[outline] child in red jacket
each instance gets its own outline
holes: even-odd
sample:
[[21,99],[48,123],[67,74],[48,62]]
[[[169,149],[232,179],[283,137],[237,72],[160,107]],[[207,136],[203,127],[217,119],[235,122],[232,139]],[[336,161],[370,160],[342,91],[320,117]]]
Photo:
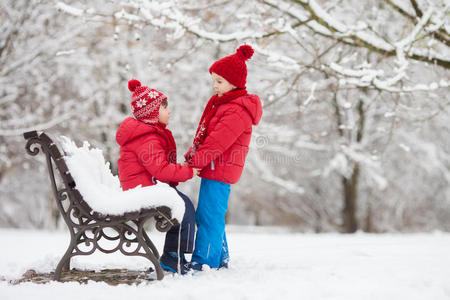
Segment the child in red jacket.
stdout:
[[167,183],[174,187],[185,203],[185,213],[181,225],[180,245],[178,245],[179,226],[174,226],[167,232],[164,247],[164,252],[160,259],[161,266],[166,270],[176,272],[178,268],[178,249],[180,249],[181,272],[186,273],[184,253],[192,253],[193,248],[195,225],[195,213],[192,203],[188,197],[176,189],[177,182],[183,182],[188,180],[198,173],[198,169],[176,163],[176,145],[171,131],[166,128],[169,122],[170,112],[168,108],[167,97],[158,91],[142,85],[139,81],[133,79],[128,82],[128,88],[133,93],[131,99],[131,107],[135,118],[128,117],[121,124],[116,135],[116,140],[120,147],[120,157],[118,161],[119,177],[123,191],[140,185],[144,187],[154,185],[159,181]]
[[225,214],[227,210],[231,184],[237,183],[242,173],[252,133],[252,125],[258,125],[262,115],[262,107],[258,96],[247,94],[246,85],[247,70],[245,61],[251,58],[254,51],[249,45],[243,45],[237,49],[236,53],[218,60],[210,67],[209,71],[213,79],[215,94],[208,102],[199,123],[192,146],[185,155],[186,161],[185,165],[201,169],[199,176],[202,177],[196,214],[197,232],[192,260],[188,267],[197,270],[202,270],[202,264],[206,264],[213,268],[228,267],[229,257],[225,231]]

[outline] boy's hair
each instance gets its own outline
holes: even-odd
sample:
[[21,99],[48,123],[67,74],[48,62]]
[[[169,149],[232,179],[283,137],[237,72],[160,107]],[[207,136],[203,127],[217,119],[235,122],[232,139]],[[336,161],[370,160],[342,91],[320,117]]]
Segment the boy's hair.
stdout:
[[160,105],[164,107],[165,109],[168,105],[168,103],[167,98],[163,100]]

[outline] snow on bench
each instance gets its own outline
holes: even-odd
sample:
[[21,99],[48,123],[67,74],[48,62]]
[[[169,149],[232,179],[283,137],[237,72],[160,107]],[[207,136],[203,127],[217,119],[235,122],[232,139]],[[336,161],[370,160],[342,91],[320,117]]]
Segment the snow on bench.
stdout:
[[157,185],[146,187],[139,186],[135,188],[125,191],[121,189],[119,178],[111,173],[109,162],[106,163],[101,149],[91,148],[88,142],[84,142],[82,146],[78,147],[73,141],[66,137],[62,136],[60,142],[65,154],[64,158],[69,169],[76,183],[78,189],[89,206],[94,210],[105,215],[122,215],[128,212],[138,211],[147,208],[155,208],[161,206],[166,206],[170,208],[172,212],[172,217],[176,219],[181,223],[185,209],[185,204],[178,194],[175,189],[164,183],[158,183]]

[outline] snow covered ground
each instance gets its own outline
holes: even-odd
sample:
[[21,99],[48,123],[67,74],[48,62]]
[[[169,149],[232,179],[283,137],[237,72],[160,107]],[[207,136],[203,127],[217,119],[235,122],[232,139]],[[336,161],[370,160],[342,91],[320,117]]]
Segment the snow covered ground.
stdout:
[[[23,283],[18,285],[10,285],[7,280],[19,278],[27,269],[34,269],[39,272],[51,272],[68,244],[69,235],[64,232],[35,231],[0,229],[1,244],[0,253],[0,299],[81,299],[135,299],[309,299],[384,299],[432,300],[450,299],[450,233],[416,234],[386,234],[380,235],[358,234],[353,235],[323,234],[318,235],[293,233],[280,229],[261,229],[231,226],[227,229],[232,262],[229,270],[211,270],[187,276],[166,276],[163,281],[131,286],[127,285],[111,286],[104,283],[91,282],[87,284],[54,282],[46,284]],[[147,260],[117,255],[99,254],[91,257],[75,257],[72,267],[93,269],[116,268],[144,269],[148,267]],[[152,233],[158,248],[162,245],[163,235]]]

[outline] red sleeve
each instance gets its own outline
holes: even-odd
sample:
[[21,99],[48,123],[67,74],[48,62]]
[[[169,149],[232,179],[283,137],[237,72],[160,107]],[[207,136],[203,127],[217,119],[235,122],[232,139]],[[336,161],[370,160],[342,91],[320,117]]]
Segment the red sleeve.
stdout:
[[193,171],[191,167],[181,165],[181,164],[168,163],[166,152],[158,138],[150,137],[136,148],[136,153],[140,162],[152,176],[154,176],[157,180],[165,182],[183,182],[193,178]]
[[232,109],[229,109],[223,113],[215,127],[208,133],[204,141],[196,151],[189,162],[189,166],[202,169],[211,162],[215,160],[227,150],[248,127],[247,114],[242,114],[240,111],[240,107],[238,108],[233,107]]

